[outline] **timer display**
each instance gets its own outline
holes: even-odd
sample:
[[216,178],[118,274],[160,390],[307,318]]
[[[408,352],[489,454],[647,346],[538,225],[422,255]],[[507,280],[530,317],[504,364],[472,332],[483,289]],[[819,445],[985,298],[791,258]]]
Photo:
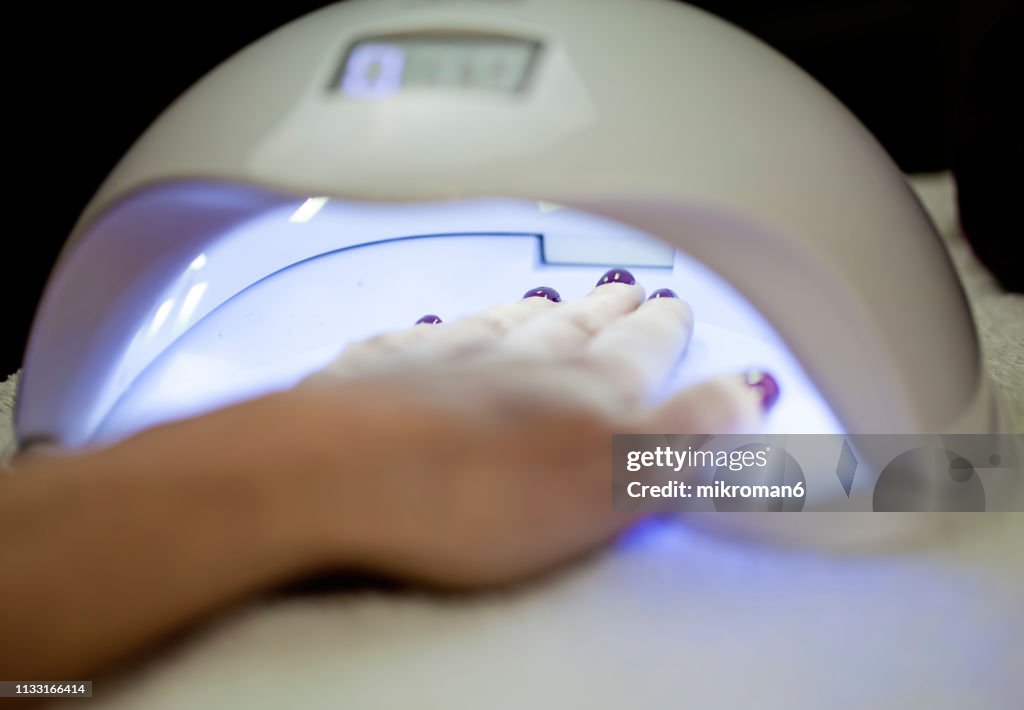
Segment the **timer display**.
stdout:
[[404,35],[360,40],[350,47],[333,88],[352,98],[382,98],[410,89],[449,89],[472,90],[512,94],[522,91],[526,86],[540,46],[538,42],[508,37],[442,36],[425,36]]

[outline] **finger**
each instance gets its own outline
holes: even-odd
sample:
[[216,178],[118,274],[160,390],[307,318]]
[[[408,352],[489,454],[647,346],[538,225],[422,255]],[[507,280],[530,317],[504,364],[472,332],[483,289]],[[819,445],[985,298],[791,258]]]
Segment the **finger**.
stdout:
[[469,356],[495,348],[507,334],[523,324],[561,307],[560,297],[554,289],[541,288],[530,290],[520,301],[495,306],[479,314],[462,319],[441,328],[438,337],[430,339],[418,351],[424,359],[446,359]]
[[759,428],[765,413],[777,402],[779,391],[777,383],[771,375],[752,371],[746,375],[728,375],[715,378],[680,392],[653,410],[640,425],[644,430],[661,433],[720,434],[750,432]]
[[[558,305],[559,301],[552,298],[528,296],[517,302],[496,305],[477,315],[446,324],[436,317],[423,317],[414,327],[382,334],[350,345],[324,370],[332,376],[354,376],[404,367],[425,362],[466,356],[494,345],[510,330],[519,324]],[[550,291],[557,298],[557,292]]]
[[481,339],[489,342],[495,342],[523,323],[561,307],[560,296],[552,289],[544,289],[549,296],[533,295],[540,289],[533,289],[517,302],[500,304],[490,308],[479,314],[461,319],[452,324],[445,336],[451,338]]
[[501,346],[506,354],[536,358],[563,359],[578,354],[599,332],[617,319],[636,310],[643,303],[644,291],[640,285],[620,283],[611,283],[597,286],[584,298],[565,304],[558,308],[521,324],[510,331]]
[[612,322],[594,337],[587,347],[584,355],[588,365],[593,367],[628,401],[641,401],[660,391],[685,352],[692,334],[694,320],[692,311],[688,304],[676,297],[653,297],[633,312]]
[[436,340],[441,336],[441,324],[433,323],[418,323],[411,328],[385,333],[347,345],[337,357],[322,372],[334,376],[350,376],[390,368],[414,356],[416,352],[424,349],[429,342]]

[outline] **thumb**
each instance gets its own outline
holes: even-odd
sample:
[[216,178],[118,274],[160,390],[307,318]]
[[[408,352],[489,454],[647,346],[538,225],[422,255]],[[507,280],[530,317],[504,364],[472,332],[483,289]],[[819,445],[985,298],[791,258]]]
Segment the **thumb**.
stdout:
[[770,374],[759,371],[751,371],[742,375],[727,375],[714,378],[678,393],[651,411],[642,423],[644,431],[664,433],[720,434],[749,432],[760,428],[765,414],[777,401],[780,393],[777,381]]

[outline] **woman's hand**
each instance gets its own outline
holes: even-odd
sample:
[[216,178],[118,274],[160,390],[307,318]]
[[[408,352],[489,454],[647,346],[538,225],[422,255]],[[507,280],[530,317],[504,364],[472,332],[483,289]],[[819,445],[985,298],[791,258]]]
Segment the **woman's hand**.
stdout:
[[323,539],[334,539],[335,562],[435,585],[468,586],[500,583],[536,573],[601,544],[630,522],[630,515],[613,512],[611,501],[611,435],[618,433],[715,433],[755,426],[772,383],[771,378],[750,384],[739,375],[718,379],[656,404],[656,399],[686,348],[694,325],[690,307],[668,290],[657,291],[649,301],[628,272],[613,269],[586,298],[563,304],[551,289],[536,289],[521,300],[451,324],[435,323],[433,316],[405,331],[386,334],[347,348],[334,363],[290,394],[301,450],[317,458],[292,475],[310,497],[300,507],[322,526]]
[[348,347],[330,367],[295,388],[192,419],[157,427],[102,450],[25,457],[0,482],[0,569],[12,571],[0,590],[0,678],[85,678],[217,609],[283,583],[328,570],[367,570],[433,586],[466,587],[501,583],[535,574],[603,543],[631,520],[611,510],[610,436],[616,432],[717,433],[750,426],[778,393],[772,378],[723,377],[658,403],[655,397],[684,351],[693,325],[689,307],[667,291],[645,302],[643,290],[619,269],[583,300],[562,304],[551,290],[537,289],[520,301],[453,324],[424,324]]

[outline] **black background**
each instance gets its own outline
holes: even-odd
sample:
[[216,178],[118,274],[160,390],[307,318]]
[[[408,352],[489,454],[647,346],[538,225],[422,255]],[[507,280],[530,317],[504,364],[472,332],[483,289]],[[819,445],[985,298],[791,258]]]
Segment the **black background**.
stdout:
[[[176,97],[218,63],[277,26],[329,3],[302,0],[256,3],[150,1],[129,6],[114,3],[34,4],[5,8],[7,148],[6,226],[3,250],[3,337],[0,341],[0,377],[19,368],[34,307],[56,255],[78,215],[106,175],[145,128]],[[907,0],[817,1],[699,0],[695,3],[751,31],[793,59],[820,80],[861,118],[906,171],[936,171],[950,166],[953,128],[964,74],[978,42],[996,21],[1009,0]]]

